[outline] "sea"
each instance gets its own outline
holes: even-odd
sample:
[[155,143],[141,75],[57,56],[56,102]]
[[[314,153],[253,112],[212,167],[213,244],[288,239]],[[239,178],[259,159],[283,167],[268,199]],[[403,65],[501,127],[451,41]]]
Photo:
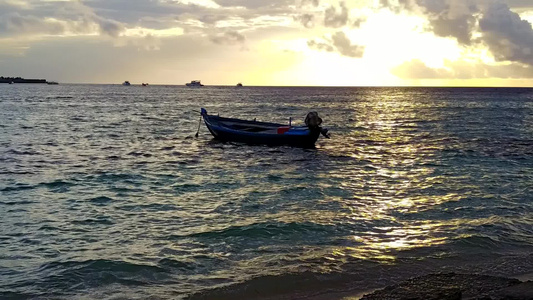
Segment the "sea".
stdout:
[[[339,299],[348,298],[416,276],[441,272],[473,273],[512,277],[528,276],[533,273],[533,88],[345,87],[256,87],[206,86],[201,88],[155,85],[148,86],[0,84],[0,299]],[[215,141],[199,117],[202,106],[213,115],[303,125],[307,112],[317,111],[332,138],[320,137],[313,149],[257,146]]]

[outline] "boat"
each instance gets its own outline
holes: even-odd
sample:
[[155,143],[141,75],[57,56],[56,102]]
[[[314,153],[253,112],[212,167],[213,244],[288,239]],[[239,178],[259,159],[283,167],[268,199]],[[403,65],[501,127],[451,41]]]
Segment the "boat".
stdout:
[[253,121],[209,115],[205,109],[201,107],[201,115],[208,129],[216,139],[227,142],[227,141],[244,143],[249,144],[261,144],[274,146],[279,145],[285,145],[308,148],[314,146],[321,133],[325,138],[329,138],[328,130],[321,127],[322,120],[316,112],[309,112],[305,120],[305,126],[292,126],[290,118],[288,125],[266,122]]
[[186,83],[186,86],[193,87],[199,87],[204,86],[203,83],[202,85],[200,80],[194,80],[189,83]]
[[142,83],[142,86],[148,86],[150,84],[146,83]]
[[124,86],[129,86],[132,84],[128,81],[126,81],[121,84]]
[[50,85],[58,85],[58,82],[52,81],[47,81],[47,84]]
[[235,86],[238,87],[243,87],[242,83],[239,83]]

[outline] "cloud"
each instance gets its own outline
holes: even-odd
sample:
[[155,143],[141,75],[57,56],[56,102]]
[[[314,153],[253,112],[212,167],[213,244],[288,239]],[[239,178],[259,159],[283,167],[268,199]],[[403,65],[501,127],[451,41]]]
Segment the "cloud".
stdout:
[[365,47],[360,45],[352,44],[348,37],[346,36],[344,32],[340,31],[333,34],[330,39],[327,39],[324,41],[309,40],[307,43],[310,48],[330,52],[337,52],[344,56],[356,58],[360,58],[363,56]]
[[106,34],[113,37],[118,37],[125,29],[125,27],[120,23],[116,21],[102,18],[100,17],[95,17],[94,19],[99,26],[100,30],[101,33]]
[[460,44],[470,44],[473,30],[476,24],[476,19],[474,15],[478,12],[478,8],[474,1],[477,0],[398,0],[394,1],[390,0],[380,0],[381,7],[386,7],[398,13],[402,11],[408,11],[417,14],[422,14],[427,18],[429,25],[429,30],[434,32],[438,36],[455,38]]
[[331,45],[329,43],[321,42],[314,40],[309,40],[307,43],[310,48],[325,51],[330,52],[334,52],[335,50],[335,48]]
[[303,6],[307,5],[311,5],[315,7],[319,6],[319,0],[301,0],[301,5]]
[[532,3],[531,0],[507,0],[506,2],[509,7],[514,8],[530,8],[532,7]]
[[210,39],[213,43],[221,45],[243,45],[246,39],[245,36],[235,31],[227,31],[227,32],[213,36]]
[[498,3],[488,7],[479,21],[479,26],[482,33],[482,39],[487,45],[498,61],[515,61],[533,65],[533,29],[531,23],[525,20],[522,20],[518,14],[510,11],[508,6],[502,3]]
[[115,20],[96,15],[90,8],[84,6],[77,2],[62,2],[38,2],[30,4],[16,6],[7,4],[0,5],[0,6],[6,10],[0,11],[0,37],[35,36],[73,35],[100,34],[116,37],[125,29],[122,23]]
[[346,7],[344,2],[340,2],[340,6],[339,11],[333,6],[331,6],[325,10],[324,26],[329,27],[338,28],[346,25],[348,21],[349,16],[348,12],[348,8]]
[[333,44],[341,54],[345,56],[359,58],[363,56],[364,52],[364,47],[359,45],[351,44],[351,42],[346,36],[344,32],[340,31],[335,33],[332,37]]
[[353,21],[352,26],[354,28],[359,28],[365,21],[366,23],[367,18],[365,17],[361,17],[357,18]]
[[311,28],[314,27],[314,15],[310,14],[303,14],[298,16],[297,16],[294,18],[295,20],[300,22],[303,26],[307,28]]
[[272,8],[276,8],[282,7],[284,8],[294,4],[294,0],[272,0],[268,1],[260,0],[214,0],[217,4],[223,7],[244,7],[248,9],[255,9],[268,7]]
[[66,28],[64,24],[55,20],[45,20],[31,15],[25,16],[20,15],[20,14],[16,12],[6,15],[0,16],[0,35],[14,35],[18,34],[23,35],[31,33],[48,34],[61,34],[65,32]]
[[[486,1],[480,0],[380,0],[381,7],[387,7],[394,11],[406,11],[416,14],[421,14],[427,18],[430,30],[437,36],[454,38],[461,46],[487,46],[497,61],[521,62],[526,64],[533,65],[533,29],[530,23],[511,10],[510,6],[500,0]],[[515,7],[524,7],[528,4],[532,5],[530,1],[514,0],[509,2]],[[473,38],[473,35],[478,33],[482,34]]]
[[429,67],[424,63],[418,59],[414,59],[414,60],[406,62],[396,67],[391,70],[392,74],[397,76],[403,79],[427,79],[448,78],[452,78],[452,73],[445,69],[434,69]]
[[480,62],[453,61],[445,61],[445,68],[431,68],[418,59],[415,59],[404,63],[396,67],[391,70],[392,74],[403,79],[472,79],[489,78],[516,79],[533,78],[533,67],[518,63],[514,63],[503,65],[491,65]]
[[463,0],[453,0],[448,3],[442,11],[430,11],[429,21],[434,33],[438,36],[445,37],[451,37],[456,38],[459,43],[464,44],[470,44],[474,27],[476,24],[476,19],[474,15],[477,11],[477,7],[466,4],[469,2]]

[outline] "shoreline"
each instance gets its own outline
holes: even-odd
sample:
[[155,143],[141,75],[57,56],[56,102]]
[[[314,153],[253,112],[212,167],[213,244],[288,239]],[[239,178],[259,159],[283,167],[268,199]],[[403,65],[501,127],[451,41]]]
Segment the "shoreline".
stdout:
[[[350,300],[460,300],[464,299],[479,300],[533,300],[533,272],[507,277],[485,275],[477,273],[442,272],[440,273],[431,273],[420,276],[416,276],[378,288],[369,288],[365,290],[357,287],[350,288],[350,283],[346,282],[337,286],[332,282],[318,280],[308,289],[297,287],[298,283],[287,278],[286,285],[280,286],[276,285],[269,287],[262,285],[237,284],[231,287],[220,288],[204,293],[196,293],[188,295],[185,299],[192,300],[254,299],[259,300]],[[239,286],[237,291],[233,288]]]
[[434,273],[418,277],[414,277],[386,287],[369,292],[356,294],[336,299],[343,300],[383,300],[390,299],[403,300],[430,299],[456,300],[467,299],[500,300],[529,300],[533,299],[533,273],[522,274],[517,276],[507,277],[501,277],[477,274],[459,273]]

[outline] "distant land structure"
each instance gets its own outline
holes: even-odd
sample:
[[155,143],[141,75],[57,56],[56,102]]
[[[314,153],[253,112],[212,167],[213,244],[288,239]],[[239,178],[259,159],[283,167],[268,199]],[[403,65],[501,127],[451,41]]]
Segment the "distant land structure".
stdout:
[[0,83],[9,83],[7,84],[16,83],[39,83],[46,84],[48,80],[44,79],[27,79],[19,77],[8,77],[0,76]]

